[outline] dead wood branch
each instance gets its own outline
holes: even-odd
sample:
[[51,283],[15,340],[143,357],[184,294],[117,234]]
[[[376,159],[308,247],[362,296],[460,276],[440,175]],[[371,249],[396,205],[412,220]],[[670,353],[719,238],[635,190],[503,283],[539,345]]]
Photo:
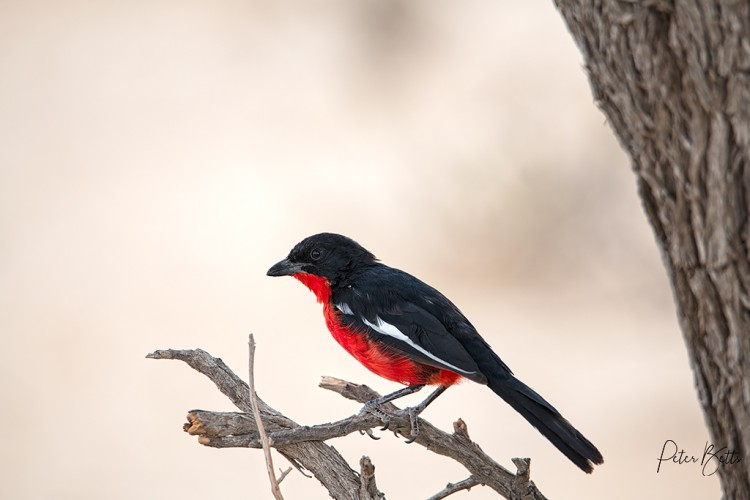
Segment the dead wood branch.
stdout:
[[[360,485],[359,476],[336,450],[320,441],[291,443],[285,446],[276,446],[277,450],[299,469],[310,471],[327,489],[333,498],[350,498],[350,492],[358,491]],[[235,406],[244,412],[250,414],[252,410],[248,385],[229,369],[223,361],[200,349],[190,350],[170,350],[155,351],[146,357],[153,359],[174,359],[182,361],[214,382],[221,392],[226,395]],[[299,426],[297,423],[268,406],[262,399],[258,397],[258,406],[268,430],[291,429]]]
[[[369,459],[361,461],[361,473],[355,472],[335,449],[325,444],[326,440],[347,435],[357,431],[366,431],[382,425],[380,419],[370,414],[356,415],[334,422],[310,426],[301,426],[272,408],[258,398],[258,408],[268,435],[269,444],[299,468],[308,469],[328,490],[333,498],[379,499],[382,495],[375,486],[374,469]],[[191,410],[184,428],[189,434],[199,436],[199,443],[212,447],[245,447],[260,448],[262,444],[253,416],[248,386],[219,359],[200,349],[192,350],[160,350],[147,355],[153,359],[178,359],[210,378],[217,386],[243,413]],[[425,420],[419,419],[420,432],[415,442],[433,452],[450,458],[462,464],[469,472],[474,483],[488,486],[506,498],[546,499],[529,478],[529,459],[513,459],[519,471],[515,474],[497,463],[469,438],[465,423],[459,419],[454,425],[454,432],[450,434],[440,430]],[[377,392],[366,386],[324,376],[319,386],[361,403],[380,397]],[[392,415],[390,429],[407,437],[410,431],[409,417],[389,402],[383,409]]]

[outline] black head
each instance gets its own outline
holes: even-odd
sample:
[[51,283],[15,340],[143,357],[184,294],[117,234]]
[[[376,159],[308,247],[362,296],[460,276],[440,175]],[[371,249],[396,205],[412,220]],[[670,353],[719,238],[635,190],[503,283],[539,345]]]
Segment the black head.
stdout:
[[284,276],[305,273],[327,278],[332,283],[338,282],[345,277],[350,270],[358,265],[373,264],[376,260],[375,256],[349,237],[332,233],[321,233],[306,238],[296,245],[291,251],[287,257],[270,268],[267,273],[268,276]]

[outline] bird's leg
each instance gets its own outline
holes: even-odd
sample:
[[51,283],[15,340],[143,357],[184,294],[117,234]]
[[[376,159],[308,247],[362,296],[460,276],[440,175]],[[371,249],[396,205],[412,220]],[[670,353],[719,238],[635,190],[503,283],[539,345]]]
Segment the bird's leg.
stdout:
[[423,401],[419,404],[413,407],[406,408],[404,411],[408,412],[410,419],[411,429],[410,438],[405,442],[408,444],[413,442],[417,437],[419,433],[418,416],[424,409],[446,390],[450,386],[441,385],[434,391]]
[[390,416],[381,409],[380,408],[381,405],[410,394],[416,393],[424,387],[424,383],[419,385],[411,385],[387,395],[366,402],[360,412],[360,415],[368,412],[373,414],[381,419],[384,425],[381,430],[387,430],[390,423]]

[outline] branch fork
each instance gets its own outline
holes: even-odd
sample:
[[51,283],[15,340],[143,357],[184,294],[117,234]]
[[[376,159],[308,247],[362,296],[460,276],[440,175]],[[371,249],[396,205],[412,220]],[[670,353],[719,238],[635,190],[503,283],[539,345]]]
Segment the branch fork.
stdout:
[[[217,448],[239,447],[258,448],[274,448],[302,473],[309,471],[328,491],[333,498],[356,498],[364,500],[379,500],[385,497],[375,486],[374,466],[368,457],[363,457],[358,471],[354,470],[335,449],[324,442],[330,439],[345,436],[354,432],[368,432],[383,425],[380,418],[368,412],[353,415],[338,421],[303,427],[269,406],[221,360],[200,349],[190,350],[156,350],[146,356],[151,359],[172,359],[182,361],[214,382],[219,390],[228,397],[241,412],[218,412],[195,409],[189,412],[183,428],[188,434],[197,436],[201,445]],[[542,500],[546,498],[529,478],[530,459],[512,459],[518,470],[515,474],[498,464],[470,439],[465,421],[458,419],[454,424],[454,432],[449,434],[437,428],[423,418],[418,418],[419,432],[414,442],[433,452],[450,458],[462,464],[470,475],[467,479],[450,484],[430,498],[441,499],[453,493],[480,485],[488,486],[505,498],[514,499]],[[319,386],[362,404],[382,396],[367,386],[331,377],[323,377]],[[388,401],[380,407],[391,417],[389,429],[406,437],[411,436],[410,414]],[[284,472],[277,480],[268,452],[267,467],[274,494],[278,485],[288,472]]]

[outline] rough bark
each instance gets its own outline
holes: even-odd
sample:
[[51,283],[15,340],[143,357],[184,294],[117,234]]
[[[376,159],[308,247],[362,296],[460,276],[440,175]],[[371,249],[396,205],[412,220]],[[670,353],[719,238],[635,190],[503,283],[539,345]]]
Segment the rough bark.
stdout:
[[742,462],[720,467],[718,472],[726,498],[750,498],[750,376],[750,270],[748,240],[750,200],[750,2],[722,0],[668,1],[554,0],[583,55],[594,97],[631,159],[644,209],[660,245],[673,287],[680,323],[690,356],[700,400],[714,445],[734,451]]
[[[369,458],[363,457],[360,463],[360,473],[355,472],[338,452],[323,441],[357,432],[369,431],[382,425],[382,420],[368,413],[354,415],[335,422],[311,426],[301,426],[272,408],[257,397],[257,406],[267,437],[268,443],[300,470],[307,469],[319,480],[333,498],[348,499],[379,500],[384,497],[377,489],[373,466]],[[239,447],[262,448],[257,422],[251,411],[251,395],[249,387],[219,359],[202,350],[169,350],[157,350],[146,357],[153,359],[179,359],[211,379],[217,386],[243,413],[192,410],[188,414],[188,422],[182,427],[187,433],[198,436],[200,444],[216,448]],[[454,423],[454,433],[447,434],[420,418],[419,423],[420,432],[414,443],[461,463],[472,476],[455,487],[452,492],[481,484],[491,488],[507,499],[544,500],[544,496],[530,479],[530,459],[512,458],[518,470],[515,474],[501,466],[485,453],[469,437],[466,425],[461,419]],[[347,398],[363,403],[381,397],[378,393],[366,386],[352,383],[325,376],[319,387],[336,392]],[[392,402],[381,406],[391,417],[389,429],[404,436],[410,436],[410,420],[407,413],[399,410]],[[446,497],[447,488],[438,493]]]

